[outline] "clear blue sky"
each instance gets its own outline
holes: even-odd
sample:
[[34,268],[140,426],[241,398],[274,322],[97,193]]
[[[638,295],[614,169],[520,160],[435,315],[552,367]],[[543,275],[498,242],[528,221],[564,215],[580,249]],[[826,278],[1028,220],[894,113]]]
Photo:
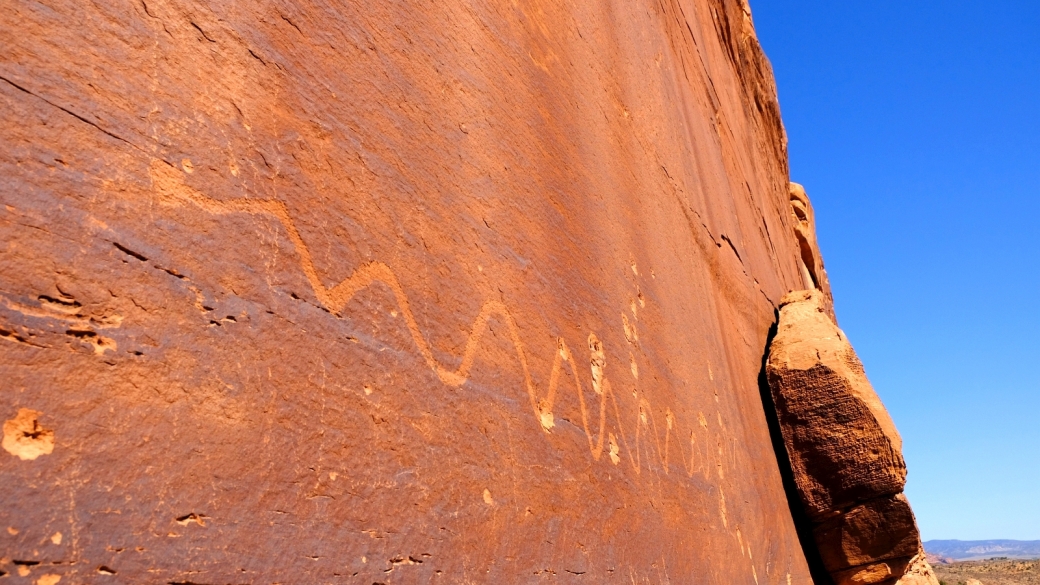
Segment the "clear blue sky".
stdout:
[[925,539],[1040,539],[1040,160],[1040,0],[891,1],[750,0],[758,36],[774,67],[789,144],[792,179],[805,185],[816,210],[820,245],[835,294],[839,323],[854,344],[875,387],[890,410],[902,434],[909,471],[907,490]]

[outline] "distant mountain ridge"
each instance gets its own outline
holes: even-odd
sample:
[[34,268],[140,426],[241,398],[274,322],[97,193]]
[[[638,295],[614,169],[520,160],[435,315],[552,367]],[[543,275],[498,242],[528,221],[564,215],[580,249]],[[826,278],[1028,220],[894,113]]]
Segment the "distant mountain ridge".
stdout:
[[1040,558],[1040,541],[996,540],[964,541],[958,540],[931,540],[923,543],[925,550],[928,554],[960,561],[986,559],[996,557],[1021,558]]

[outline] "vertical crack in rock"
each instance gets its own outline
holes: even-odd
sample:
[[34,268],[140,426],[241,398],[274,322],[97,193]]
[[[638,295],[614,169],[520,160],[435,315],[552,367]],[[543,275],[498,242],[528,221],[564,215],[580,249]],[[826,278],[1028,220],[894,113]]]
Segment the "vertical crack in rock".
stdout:
[[777,325],[775,322],[768,332],[759,378],[759,387],[772,443],[776,455],[784,490],[787,495],[790,512],[814,585],[832,585],[833,582],[824,564],[814,539],[813,525],[801,502],[790,459],[785,444],[773,396],[769,386],[767,374],[767,362],[771,345],[777,333]]

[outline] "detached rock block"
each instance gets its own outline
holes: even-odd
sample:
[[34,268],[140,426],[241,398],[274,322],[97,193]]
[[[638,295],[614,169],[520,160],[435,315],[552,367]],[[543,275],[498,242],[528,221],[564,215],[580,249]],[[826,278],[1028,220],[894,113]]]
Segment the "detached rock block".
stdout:
[[824,295],[819,290],[791,292],[782,299],[778,332],[772,344],[767,365],[767,376],[777,409],[779,421],[802,500],[810,517],[819,523],[838,511],[878,497],[900,493],[905,483],[906,467],[901,452],[901,439],[891,418],[867,379],[863,368],[848,340],[826,312]]
[[824,565],[837,585],[912,584],[936,584],[935,577],[923,556],[918,528],[908,501],[902,493],[906,478],[906,467],[901,452],[901,439],[893,422],[867,378],[863,367],[849,342],[832,319],[829,295],[819,289],[791,292],[782,299],[777,333],[769,350],[766,372],[799,497],[813,526],[814,539]]

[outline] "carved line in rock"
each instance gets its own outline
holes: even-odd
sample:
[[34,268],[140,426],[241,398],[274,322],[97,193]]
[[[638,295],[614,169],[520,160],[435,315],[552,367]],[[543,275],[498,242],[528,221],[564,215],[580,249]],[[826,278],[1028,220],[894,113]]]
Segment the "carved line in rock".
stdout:
[[[669,444],[675,418],[670,408],[665,410],[666,430],[663,450],[650,402],[644,397],[639,398],[636,425],[634,458],[626,437],[618,403],[609,380],[602,373],[605,358],[599,341],[593,333],[589,337],[589,348],[592,355],[593,391],[600,396],[599,428],[595,441],[589,427],[589,411],[573,356],[564,339],[558,337],[558,349],[555,353],[546,395],[540,399],[531,375],[525,349],[516,323],[506,304],[494,299],[486,300],[472,326],[464,348],[460,365],[455,371],[445,367],[437,361],[410,308],[408,297],[392,269],[384,263],[375,261],[360,266],[353,273],[331,288],[326,287],[318,275],[310,251],[283,202],[271,199],[215,199],[185,184],[181,173],[164,161],[154,159],[150,166],[150,177],[162,204],[177,206],[188,203],[216,216],[237,213],[270,215],[281,223],[299,255],[301,268],[319,302],[330,311],[338,315],[356,294],[380,281],[392,291],[413,341],[425,361],[443,383],[453,388],[460,387],[468,380],[481,340],[490,320],[497,315],[505,322],[519,362],[532,411],[544,431],[549,433],[554,424],[553,410],[564,362],[568,364],[574,381],[584,430],[592,457],[598,462],[607,446],[610,459],[616,466],[620,461],[620,448],[614,435],[606,431],[608,397],[630,462],[636,474],[641,474],[642,462],[640,446],[644,425],[653,436],[653,447],[667,474],[669,470]],[[689,463],[681,443],[679,447],[683,466],[691,478],[696,472],[695,436],[691,430]]]

